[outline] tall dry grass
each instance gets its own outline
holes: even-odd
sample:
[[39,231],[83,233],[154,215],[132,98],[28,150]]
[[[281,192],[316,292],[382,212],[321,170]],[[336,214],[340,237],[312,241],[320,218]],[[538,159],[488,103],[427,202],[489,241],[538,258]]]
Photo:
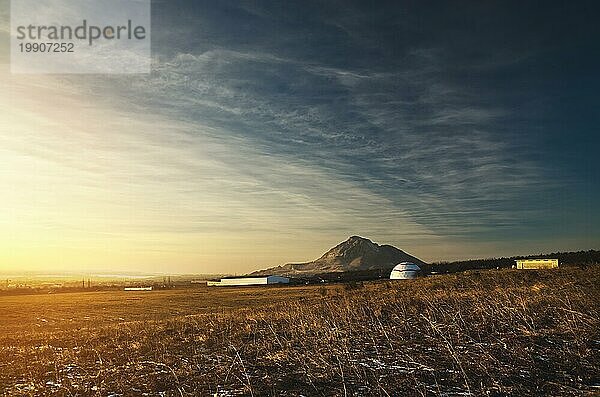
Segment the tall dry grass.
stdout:
[[277,395],[379,395],[383,396],[472,395],[506,396],[511,395],[592,395],[600,386],[599,268],[540,271],[486,271],[434,277],[410,281],[365,283],[346,288],[339,286],[305,288],[305,296],[290,292],[295,289],[242,289],[240,295],[278,296],[273,303],[243,305],[235,291],[227,292],[223,306],[236,306],[226,311],[218,307],[202,314],[195,314],[192,305],[179,315],[71,330],[29,331],[21,335],[5,335],[0,338],[0,388],[8,395],[107,395],[112,393],[126,395]]

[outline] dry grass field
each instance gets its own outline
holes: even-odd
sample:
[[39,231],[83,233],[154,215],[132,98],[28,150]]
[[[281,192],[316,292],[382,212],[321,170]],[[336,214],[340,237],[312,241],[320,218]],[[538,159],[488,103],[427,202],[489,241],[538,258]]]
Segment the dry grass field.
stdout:
[[93,292],[0,297],[0,395],[166,395],[343,396],[421,396],[596,395],[600,389],[600,268],[592,267],[587,269],[569,268],[546,271],[521,271],[509,270],[469,272],[407,281],[315,286],[216,289],[196,288],[146,292]]

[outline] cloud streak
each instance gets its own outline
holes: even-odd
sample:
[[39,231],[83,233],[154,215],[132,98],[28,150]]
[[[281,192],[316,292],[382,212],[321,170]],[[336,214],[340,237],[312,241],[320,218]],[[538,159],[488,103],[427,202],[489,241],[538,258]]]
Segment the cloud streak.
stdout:
[[[527,242],[546,236],[548,241],[578,241],[577,232],[562,236],[558,231],[565,218],[563,188],[589,186],[589,181],[577,173],[559,172],[562,164],[547,161],[553,148],[540,144],[539,124],[546,112],[529,113],[531,93],[526,85],[518,86],[530,73],[521,66],[541,56],[519,46],[485,49],[483,42],[497,40],[485,31],[480,39],[457,35],[474,50],[472,54],[440,37],[453,30],[442,20],[431,38],[423,33],[418,20],[429,12],[390,5],[386,10],[366,10],[359,4],[331,5],[293,4],[288,8],[225,1],[209,6],[203,2],[157,3],[154,8],[162,17],[153,24],[154,56],[153,74],[146,76],[79,76],[26,80],[3,76],[11,95],[3,100],[2,153],[13,171],[2,173],[3,182],[16,188],[5,200],[17,218],[33,229],[66,231],[70,240],[96,247],[118,241],[123,265],[132,261],[127,252],[163,252],[157,256],[141,256],[157,266],[176,261],[186,270],[202,265],[213,271],[221,266],[248,270],[268,264],[308,259],[350,234],[360,234],[408,249],[428,260],[505,252],[515,247],[528,251],[542,245]],[[582,198],[579,192],[568,199],[575,203]],[[68,209],[58,205],[64,200],[72,204]],[[516,77],[507,84],[506,73]]]

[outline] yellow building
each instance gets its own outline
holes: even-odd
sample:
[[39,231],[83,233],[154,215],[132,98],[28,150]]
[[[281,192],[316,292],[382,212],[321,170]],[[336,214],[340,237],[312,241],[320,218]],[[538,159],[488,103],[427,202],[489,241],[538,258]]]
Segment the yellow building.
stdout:
[[558,268],[559,264],[558,263],[558,259],[520,259],[516,261],[516,269],[545,269]]

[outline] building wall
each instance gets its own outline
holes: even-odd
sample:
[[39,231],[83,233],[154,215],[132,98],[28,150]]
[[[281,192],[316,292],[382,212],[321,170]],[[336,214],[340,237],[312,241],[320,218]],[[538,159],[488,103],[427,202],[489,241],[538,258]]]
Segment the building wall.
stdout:
[[267,282],[268,284],[285,283],[289,283],[289,278],[278,276],[268,276],[267,278]]
[[237,278],[225,279],[221,279],[221,285],[262,285],[268,283],[268,277],[250,277],[246,278]]
[[543,269],[558,268],[558,259],[529,259],[525,260],[517,260],[517,269]]
[[390,279],[394,280],[409,279],[416,279],[418,276],[418,272],[413,270],[404,270],[400,271],[396,270],[393,270],[390,275]]
[[289,283],[289,278],[277,276],[269,276],[267,277],[250,277],[232,278],[220,279],[222,280],[217,282],[213,281],[208,281],[206,286],[238,286],[261,285],[283,283]]

